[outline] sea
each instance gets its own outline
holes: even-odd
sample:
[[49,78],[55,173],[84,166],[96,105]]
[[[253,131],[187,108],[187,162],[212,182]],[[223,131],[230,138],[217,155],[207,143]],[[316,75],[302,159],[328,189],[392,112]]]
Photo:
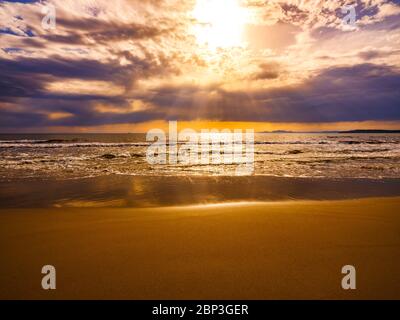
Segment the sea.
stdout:
[[[4,135],[0,136],[0,180],[32,178],[48,179],[46,178],[69,179],[110,175],[159,176],[231,176],[236,164],[212,163],[206,165],[202,163],[155,165],[149,165],[146,156],[146,149],[154,142],[147,142],[145,134],[64,134]],[[264,133],[255,135],[254,175],[282,177],[367,178],[400,178],[400,134],[270,134]]]
[[400,195],[400,134],[296,133],[255,133],[254,170],[249,176],[235,177],[236,164],[214,163],[164,164],[152,165],[147,161],[146,152],[152,143],[146,140],[146,134],[0,134],[0,207],[39,206],[147,206],[216,203],[227,201],[257,201],[291,199],[335,199],[371,196],[387,196]]

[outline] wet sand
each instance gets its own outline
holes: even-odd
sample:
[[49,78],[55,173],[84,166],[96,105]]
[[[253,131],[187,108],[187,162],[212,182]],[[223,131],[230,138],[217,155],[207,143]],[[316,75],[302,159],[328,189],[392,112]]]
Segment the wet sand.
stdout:
[[110,175],[99,177],[68,180],[46,179],[24,179],[5,181],[0,181],[0,208],[16,208],[89,207],[111,207],[152,208],[220,203],[245,201],[250,202],[262,202],[296,200],[338,200],[386,197],[400,197],[400,179],[396,178],[388,179],[344,179],[279,177],[263,176],[129,176]]
[[[400,299],[400,198],[378,198],[374,199],[335,201],[296,201],[141,209],[117,208],[0,209],[0,299],[7,299],[313,299]],[[57,272],[57,289],[53,291],[41,290],[41,267],[48,264],[55,265]],[[357,268],[357,291],[344,291],[341,287],[341,267],[350,264]]]

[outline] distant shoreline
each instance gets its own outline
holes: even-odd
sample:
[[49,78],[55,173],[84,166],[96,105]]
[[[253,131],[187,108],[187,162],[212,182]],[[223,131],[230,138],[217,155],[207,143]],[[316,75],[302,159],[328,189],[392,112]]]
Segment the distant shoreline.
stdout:
[[340,131],[288,131],[282,130],[257,132],[260,133],[283,134],[377,134],[375,133],[382,134],[387,134],[400,133],[400,130],[386,130],[378,129],[364,130],[356,129],[358,130]]
[[[365,130],[363,129],[354,129],[356,130],[340,131],[342,130],[322,131],[292,131],[286,130],[264,131],[259,131],[255,133],[281,134],[374,134],[378,133],[385,134],[400,134],[400,129],[396,130],[372,129]],[[44,136],[63,135],[127,135],[142,134],[146,134],[146,132],[85,132],[81,133],[73,132],[68,133],[64,132],[38,132],[36,133],[32,132],[28,133],[20,132],[14,133],[0,132],[0,135],[7,136],[19,136],[40,135]]]

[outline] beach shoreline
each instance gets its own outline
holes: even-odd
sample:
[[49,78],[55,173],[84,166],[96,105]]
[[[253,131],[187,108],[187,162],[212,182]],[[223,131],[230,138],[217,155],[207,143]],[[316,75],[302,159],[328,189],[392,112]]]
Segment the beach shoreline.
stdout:
[[68,180],[50,179],[25,179],[5,181],[0,181],[0,208],[56,208],[81,207],[150,208],[212,204],[232,202],[260,202],[298,200],[339,200],[378,197],[395,197],[400,196],[400,178],[387,179],[345,178],[278,177],[272,176],[132,176],[106,175],[101,177],[85,178]]
[[[0,299],[245,299],[400,299],[400,234],[399,197],[332,201],[294,201],[185,206],[144,209],[132,208],[78,208],[0,209],[0,242],[2,257],[0,272]],[[41,267],[49,264],[55,266],[57,271],[57,290],[46,291],[41,288]],[[355,265],[357,272],[357,289],[348,291],[341,289],[341,270],[344,265]]]

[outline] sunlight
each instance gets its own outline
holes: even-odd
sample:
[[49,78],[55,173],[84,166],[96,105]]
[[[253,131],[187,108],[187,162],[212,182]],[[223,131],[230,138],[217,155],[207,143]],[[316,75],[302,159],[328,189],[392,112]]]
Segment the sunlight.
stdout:
[[242,7],[240,5],[238,0],[198,0],[193,11],[193,15],[197,22],[194,32],[198,42],[203,45],[208,45],[209,48],[213,49],[220,48],[237,47],[243,45],[243,33],[246,20],[246,10]]

